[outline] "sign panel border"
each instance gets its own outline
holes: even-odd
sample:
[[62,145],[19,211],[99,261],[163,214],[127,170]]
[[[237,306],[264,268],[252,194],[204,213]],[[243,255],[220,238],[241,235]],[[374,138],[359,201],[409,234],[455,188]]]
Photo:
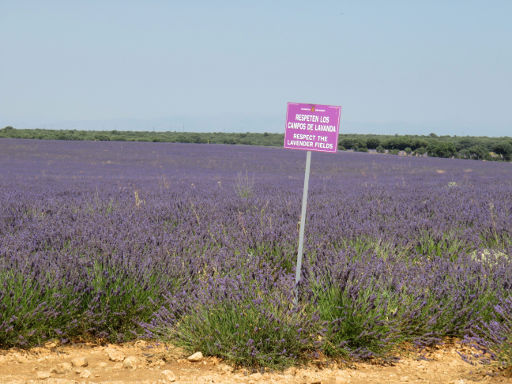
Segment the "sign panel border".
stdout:
[[[288,102],[287,107],[285,128],[284,141],[284,148],[287,149],[309,151],[329,153],[336,153],[338,149],[339,137],[339,131],[341,123],[341,115],[342,107],[338,106],[321,104],[310,103],[306,103]],[[315,112],[315,110],[329,109],[333,109],[337,112],[336,120],[330,123],[335,126],[335,142],[330,141],[335,147],[331,150],[311,147],[301,146],[291,146],[287,145],[287,139],[290,140],[288,137],[291,131],[288,127],[290,120],[290,106],[303,106],[303,108],[308,108],[311,112]]]

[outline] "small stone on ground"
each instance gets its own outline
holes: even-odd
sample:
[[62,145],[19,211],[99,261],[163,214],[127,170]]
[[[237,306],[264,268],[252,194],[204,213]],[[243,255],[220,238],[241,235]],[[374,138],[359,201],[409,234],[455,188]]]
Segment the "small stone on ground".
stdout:
[[105,350],[110,360],[116,362],[121,362],[124,360],[125,356],[123,352],[115,348],[109,347],[105,349]]
[[176,381],[176,377],[174,373],[170,370],[164,370],[161,372],[165,379],[169,382],[174,382]]
[[72,369],[72,364],[68,362],[58,363],[54,368],[52,368],[51,372],[58,374],[64,374],[70,372]]
[[82,357],[76,357],[71,360],[72,367],[84,367],[88,366],[88,362],[86,358]]
[[125,368],[132,369],[136,369],[138,364],[138,360],[136,356],[129,356],[125,358],[123,362],[123,367]]
[[194,354],[190,355],[187,359],[192,362],[198,362],[202,360],[203,359],[203,355],[202,352],[195,352]]
[[91,376],[91,372],[90,371],[86,369],[87,370],[83,370],[80,374],[80,377],[83,378],[89,378]]
[[46,379],[51,377],[51,373],[48,371],[38,371],[36,375],[38,379]]

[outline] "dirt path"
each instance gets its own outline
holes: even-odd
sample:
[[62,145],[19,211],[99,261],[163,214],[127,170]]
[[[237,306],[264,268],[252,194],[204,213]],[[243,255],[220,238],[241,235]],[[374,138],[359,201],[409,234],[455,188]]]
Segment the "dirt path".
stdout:
[[191,363],[182,351],[169,345],[140,341],[121,345],[98,346],[88,345],[58,346],[49,342],[45,347],[35,348],[29,351],[13,350],[0,351],[0,383],[60,383],[158,383],[162,384],[177,383],[209,384],[214,383],[263,383],[338,384],[351,383],[355,384],[372,383],[441,383],[460,384],[483,383],[512,383],[511,379],[499,373],[494,373],[487,367],[473,366],[463,361],[454,348],[445,348],[420,355],[416,353],[402,359],[394,366],[383,366],[367,364],[355,364],[349,367],[341,367],[331,364],[319,369],[315,364],[305,368],[292,368],[280,373],[256,373],[245,370],[236,370],[215,358],[203,358]]

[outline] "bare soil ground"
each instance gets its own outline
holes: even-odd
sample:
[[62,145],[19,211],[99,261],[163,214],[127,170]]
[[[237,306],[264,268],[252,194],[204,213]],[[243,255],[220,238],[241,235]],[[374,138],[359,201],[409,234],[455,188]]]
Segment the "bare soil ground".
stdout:
[[420,353],[416,352],[409,353],[393,365],[378,365],[367,363],[341,364],[325,361],[313,361],[308,367],[290,368],[282,372],[254,372],[244,369],[236,369],[215,358],[203,358],[195,362],[187,361],[187,355],[183,351],[168,344],[139,341],[134,343],[104,346],[85,344],[66,346],[59,346],[55,343],[48,343],[44,346],[25,351],[14,349],[0,351],[0,383],[60,383],[161,383],[191,383],[195,384],[226,383],[294,383],[301,384],[430,383],[468,384],[475,383],[512,383],[512,379],[503,372],[497,371],[485,366],[474,366],[463,361],[454,347],[445,347]]

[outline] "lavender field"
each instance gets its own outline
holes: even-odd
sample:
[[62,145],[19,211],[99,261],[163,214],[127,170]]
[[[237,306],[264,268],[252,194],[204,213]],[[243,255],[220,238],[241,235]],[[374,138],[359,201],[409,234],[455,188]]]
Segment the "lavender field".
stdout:
[[298,307],[293,305],[293,285],[305,159],[305,153],[277,148],[196,144],[47,141],[0,139],[0,347],[29,347],[58,337],[62,342],[89,339],[119,342],[135,338],[166,339],[191,350],[219,356],[241,365],[278,367],[298,363],[322,354],[334,358],[391,357],[405,341],[427,346],[452,338],[483,346],[490,356],[510,365],[512,358],[512,163],[506,163],[354,153],[322,154],[313,152],[303,268]]

